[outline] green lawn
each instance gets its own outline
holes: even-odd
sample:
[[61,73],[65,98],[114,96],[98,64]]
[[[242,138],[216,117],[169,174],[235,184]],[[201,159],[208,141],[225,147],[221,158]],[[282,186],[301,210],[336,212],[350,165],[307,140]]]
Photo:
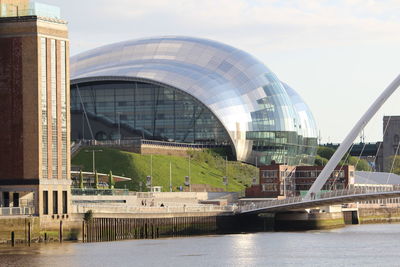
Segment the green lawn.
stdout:
[[[96,167],[99,172],[108,173],[111,169],[114,175],[120,175],[132,178],[132,182],[127,182],[117,183],[116,187],[124,188],[125,186],[132,190],[139,191],[139,180],[145,185],[146,176],[150,174],[150,166],[151,156],[138,154],[104,147],[100,148],[95,147],[104,151],[96,153]],[[191,152],[191,184],[208,184],[214,187],[225,188],[222,182],[222,178],[225,174],[225,162],[224,157],[219,156],[218,152],[210,151],[201,151]],[[188,175],[188,158],[174,156],[152,155],[153,169],[153,185],[158,185],[163,187],[163,191],[169,191],[169,167],[170,161],[172,166],[172,179],[173,191],[178,191],[179,186],[184,186],[184,177]],[[253,176],[258,175],[258,170],[253,166],[233,161],[228,161],[228,181],[229,179],[228,191],[243,191],[245,187],[251,184],[251,180]],[[92,154],[84,151],[83,148],[72,160],[72,164],[83,166],[84,171],[92,171]],[[147,191],[144,185],[141,191]]]

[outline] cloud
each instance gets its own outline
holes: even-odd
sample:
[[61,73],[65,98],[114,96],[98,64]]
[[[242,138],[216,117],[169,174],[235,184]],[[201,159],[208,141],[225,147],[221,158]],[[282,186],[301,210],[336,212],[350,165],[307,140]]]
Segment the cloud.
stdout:
[[[79,29],[73,28],[71,32],[76,30],[97,35],[110,35],[147,36],[163,34],[179,34],[216,37],[221,36],[225,39],[236,39],[240,36],[244,43],[252,43],[256,45],[267,44],[268,49],[292,49],[294,43],[298,46],[307,48],[328,45],[345,45],[364,42],[384,42],[389,41],[400,42],[400,23],[396,1],[373,1],[357,0],[335,1],[306,0],[284,1],[204,0],[153,0],[149,1],[135,0],[119,0],[110,5],[109,1],[100,0],[94,5],[89,5],[95,1],[86,1],[87,12],[94,17],[94,21],[87,20],[86,24],[80,22]],[[75,0],[69,1],[69,5],[74,5]],[[72,13],[70,20],[76,19]],[[86,7],[81,5],[81,9]]]

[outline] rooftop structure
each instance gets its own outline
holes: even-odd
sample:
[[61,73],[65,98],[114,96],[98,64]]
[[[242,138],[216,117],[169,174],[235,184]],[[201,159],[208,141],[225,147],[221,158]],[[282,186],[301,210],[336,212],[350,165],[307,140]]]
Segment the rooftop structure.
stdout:
[[31,2],[28,0],[0,0],[0,17],[14,17],[33,16],[42,17],[48,19],[61,19],[60,8],[55,6],[35,2]]

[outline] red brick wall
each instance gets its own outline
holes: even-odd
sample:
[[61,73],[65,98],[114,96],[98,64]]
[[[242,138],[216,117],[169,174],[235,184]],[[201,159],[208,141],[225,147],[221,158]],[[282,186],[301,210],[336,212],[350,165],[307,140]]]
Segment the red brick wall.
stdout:
[[0,163],[0,179],[22,178],[23,174],[23,126],[22,122],[23,110],[22,83],[22,42],[21,38],[15,37],[10,38],[0,38],[0,110]]

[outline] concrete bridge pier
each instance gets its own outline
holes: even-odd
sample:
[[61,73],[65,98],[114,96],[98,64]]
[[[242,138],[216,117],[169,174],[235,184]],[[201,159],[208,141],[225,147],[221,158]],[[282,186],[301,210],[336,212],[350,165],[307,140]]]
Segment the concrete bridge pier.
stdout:
[[280,212],[276,214],[275,219],[275,230],[287,230],[291,231],[312,230],[328,229],[342,227],[345,225],[344,217],[342,212],[320,212],[317,210],[308,212],[305,210],[302,211],[294,211]]

